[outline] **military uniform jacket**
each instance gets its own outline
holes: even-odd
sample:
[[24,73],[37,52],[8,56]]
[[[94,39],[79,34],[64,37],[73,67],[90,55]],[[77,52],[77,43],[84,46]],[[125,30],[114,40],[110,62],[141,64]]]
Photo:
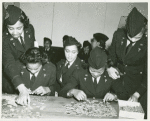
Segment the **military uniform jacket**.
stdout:
[[19,40],[12,37],[7,31],[3,33],[2,50],[2,60],[3,70],[13,83],[16,88],[20,83],[21,85],[22,81],[20,77],[20,70],[18,70],[19,57],[28,49],[32,47],[34,47],[35,36],[34,35],[34,29],[32,25],[29,25],[29,27],[25,29],[24,30],[24,34],[25,50],[23,47],[19,41]]
[[63,87],[68,83],[71,76],[76,69],[82,67],[82,63],[80,59],[77,57],[73,64],[69,67],[71,68],[68,68],[63,74],[62,72],[66,62],[66,60],[62,59],[61,61],[57,63],[57,80],[61,87],[62,88]]
[[113,85],[112,88],[117,94],[120,99],[127,99],[136,91],[140,93],[141,96],[143,92],[144,93],[147,87],[147,38],[144,34],[143,37],[139,40],[138,40],[127,54],[125,54],[127,42],[127,39],[126,34],[123,29],[118,29],[114,34],[111,46],[109,51],[109,55],[108,60],[111,61],[111,66],[117,67],[120,71],[122,74],[121,78],[117,79],[118,80],[113,81]]
[[83,59],[85,63],[88,63],[88,59],[90,55],[90,52],[87,54],[84,53],[83,48],[78,55],[78,56],[82,61]]
[[64,97],[66,97],[69,90],[74,89],[75,86],[79,85],[79,89],[83,91],[84,91],[84,92],[87,96],[89,98],[95,97],[96,98],[103,98],[108,91],[109,93],[111,86],[112,80],[108,75],[107,71],[104,71],[104,72],[101,76],[98,84],[97,85],[96,89],[95,89],[93,80],[91,75],[89,71],[87,70],[81,69],[77,69],[73,74],[71,78],[70,79],[70,83],[69,83],[60,91],[60,95]]
[[22,65],[20,75],[23,82],[24,85],[25,83],[25,85],[29,90],[29,88],[33,91],[39,87],[41,86],[45,87],[49,87],[51,91],[50,95],[54,95],[54,86],[56,79],[56,69],[55,65],[50,62],[46,64],[42,66],[42,67],[38,74],[34,83],[32,87],[30,88],[30,72],[25,68],[27,67],[23,66]]

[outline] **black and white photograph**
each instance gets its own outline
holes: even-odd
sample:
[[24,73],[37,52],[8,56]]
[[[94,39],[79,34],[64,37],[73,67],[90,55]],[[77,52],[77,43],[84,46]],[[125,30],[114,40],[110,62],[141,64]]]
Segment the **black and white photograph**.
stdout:
[[131,1],[115,1],[111,2],[103,1],[70,1],[65,2],[45,1],[35,1],[22,1],[18,2],[14,1],[5,1],[1,2],[1,6],[2,24],[1,28],[2,36],[1,46],[2,50],[1,60],[1,115],[0,119],[59,119],[61,120],[82,119],[86,120],[95,119],[148,119],[148,32],[148,2],[140,1],[135,2]]

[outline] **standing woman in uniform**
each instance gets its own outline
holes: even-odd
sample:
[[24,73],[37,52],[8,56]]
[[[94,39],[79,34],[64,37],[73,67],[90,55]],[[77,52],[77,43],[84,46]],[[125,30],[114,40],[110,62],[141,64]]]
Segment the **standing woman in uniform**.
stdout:
[[65,41],[63,47],[64,45],[64,50],[66,59],[63,59],[57,63],[57,80],[59,85],[59,89],[57,84],[56,89],[59,95],[59,91],[68,83],[71,76],[74,71],[78,68],[82,66],[82,62],[81,61],[78,57],[78,55],[77,57],[79,51],[81,47],[81,44],[74,38],[69,36]]
[[[145,114],[147,113],[147,98],[147,48],[147,37],[145,34],[147,22],[147,19],[135,8],[133,8],[131,12],[129,14],[127,18],[126,29],[119,29],[114,33],[112,42],[109,53],[109,58],[108,62],[109,64],[109,68],[107,69],[109,76],[113,78],[114,80],[112,85],[112,89],[117,95],[119,99],[120,99],[138,102],[139,100],[142,105],[145,112]],[[145,115],[145,119],[146,117],[146,115]]]
[[3,92],[10,93],[15,93],[19,91],[19,95],[18,98],[19,104],[23,105],[27,105],[27,103],[30,103],[29,93],[27,88],[24,85],[20,76],[20,71],[18,67],[21,64],[19,59],[22,54],[27,50],[32,47],[34,47],[35,36],[34,35],[34,29],[32,25],[30,24],[29,23],[29,19],[21,9],[15,6],[11,5],[9,5],[6,10],[6,14],[4,22],[5,30],[3,33],[2,48],[2,84]]

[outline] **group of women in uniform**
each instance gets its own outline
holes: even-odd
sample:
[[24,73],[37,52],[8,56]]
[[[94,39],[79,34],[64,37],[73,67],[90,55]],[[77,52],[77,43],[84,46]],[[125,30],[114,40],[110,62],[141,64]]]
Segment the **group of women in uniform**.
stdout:
[[[105,48],[98,46],[93,48],[90,53],[87,61],[89,66],[85,68],[84,63],[78,56],[78,54],[81,48],[81,44],[73,37],[69,36],[65,39],[63,43],[64,51],[66,59],[62,59],[56,66],[49,61],[46,53],[42,52],[36,47],[34,47],[35,37],[34,32],[34,28],[29,22],[29,20],[25,13],[19,8],[12,5],[9,5],[6,10],[4,21],[4,30],[2,36],[2,88],[4,93],[18,93],[17,103],[22,105],[26,105],[30,103],[30,94],[43,95],[50,95],[54,96],[57,90],[59,96],[68,97],[74,97],[78,100],[85,100],[92,97],[98,98],[102,98],[106,101],[110,101],[118,99],[133,101],[138,101],[141,103],[146,115],[147,113],[147,35],[145,34],[147,23],[147,19],[134,7],[127,17],[126,28],[124,29],[119,29],[114,32],[112,43],[106,55],[106,52]],[[104,44],[100,41],[98,41],[94,35],[91,43],[96,44]],[[55,89],[56,80],[58,82],[59,88]],[[109,40],[106,36],[104,40]]]

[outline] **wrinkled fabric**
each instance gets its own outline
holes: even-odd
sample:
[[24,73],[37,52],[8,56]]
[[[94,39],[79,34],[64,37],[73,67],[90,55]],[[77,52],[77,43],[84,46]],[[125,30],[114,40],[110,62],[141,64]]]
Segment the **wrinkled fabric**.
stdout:
[[135,6],[129,14],[127,18],[127,21],[126,26],[127,32],[128,34],[131,38],[135,36],[139,33],[140,33],[142,29],[144,26],[146,18],[138,11],[136,7]]
[[14,25],[19,19],[21,15],[22,10],[19,8],[13,5],[9,5],[7,9],[6,10],[6,15],[7,15],[5,19],[6,19],[7,24],[12,25]]
[[107,56],[103,49],[102,49],[98,47],[94,48],[90,53],[90,56],[88,60],[90,66],[95,69],[99,69],[105,66],[107,60]]

